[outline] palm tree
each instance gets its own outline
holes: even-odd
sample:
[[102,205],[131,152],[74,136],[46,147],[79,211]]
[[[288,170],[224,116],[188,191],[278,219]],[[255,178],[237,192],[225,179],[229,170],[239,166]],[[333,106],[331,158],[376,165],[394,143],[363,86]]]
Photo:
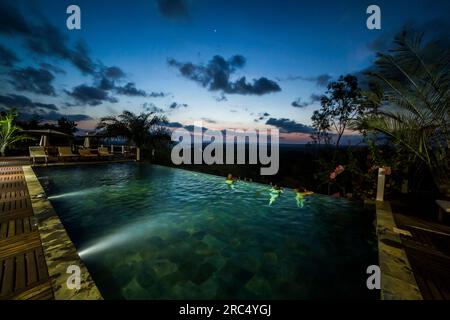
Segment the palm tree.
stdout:
[[14,124],[14,120],[17,115],[14,111],[9,111],[5,114],[0,116],[0,152],[2,157],[5,157],[5,152],[7,147],[17,142],[31,139],[33,139],[25,135],[20,135],[21,128]]
[[379,105],[380,111],[368,118],[362,120],[356,125],[359,129],[364,128],[382,133],[398,146],[400,151],[409,156],[413,163],[423,164],[428,168],[433,177],[436,184],[442,191],[449,179],[450,113],[450,105],[449,101],[450,93],[450,53],[447,47],[443,47],[439,41],[430,41],[424,44],[423,34],[415,31],[404,31],[394,39],[395,47],[387,53],[378,53],[374,71],[367,74],[374,80],[372,90],[365,96],[373,103]]
[[166,139],[170,139],[170,134],[162,125],[167,122],[166,117],[158,115],[153,112],[147,113],[142,113],[137,115],[129,111],[124,111],[118,116],[102,117],[96,129],[98,129],[107,135],[124,137],[135,144],[137,148],[137,160],[140,161],[140,149],[147,146],[151,146],[155,144],[155,141]]

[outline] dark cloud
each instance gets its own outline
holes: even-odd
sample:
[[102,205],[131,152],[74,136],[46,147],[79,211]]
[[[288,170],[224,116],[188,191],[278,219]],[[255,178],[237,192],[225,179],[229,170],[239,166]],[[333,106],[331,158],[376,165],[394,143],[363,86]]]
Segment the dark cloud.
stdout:
[[19,110],[23,110],[27,111],[34,110],[38,109],[42,111],[43,110],[57,111],[59,109],[53,104],[47,104],[36,102],[31,101],[28,97],[22,95],[10,94],[8,95],[0,95],[0,105],[6,108],[15,108]]
[[205,127],[201,127],[201,128],[197,126],[191,125],[187,125],[182,127],[188,131],[193,132],[195,130],[199,130],[200,128],[202,132],[204,132],[208,130],[209,129]]
[[169,109],[178,109],[184,107],[188,107],[188,105],[184,103],[185,104],[176,103],[178,102],[173,102],[173,103],[169,105]]
[[159,98],[168,96],[169,95],[168,93],[158,92],[151,92],[147,94],[147,97],[155,98]]
[[49,111],[51,112],[23,112],[19,113],[19,119],[27,121],[38,118],[41,121],[56,121],[64,117],[66,119],[70,121],[78,122],[81,121],[92,120],[93,118],[87,115],[81,114],[63,114],[59,112],[53,111]]
[[310,100],[308,101],[303,101],[302,98],[299,98],[292,102],[291,105],[292,106],[298,108],[304,108],[309,106],[317,102],[320,102],[321,100],[321,95],[315,94],[314,93],[310,95]]
[[309,104],[309,103],[304,101],[300,98],[297,99],[291,103],[291,106],[298,108],[304,108],[308,106]]
[[158,107],[154,104],[150,102],[147,102],[143,104],[143,109],[148,112],[161,113],[165,111],[163,109]]
[[215,100],[219,102],[228,101],[228,100],[224,94],[222,94],[220,95],[216,97],[215,96]]
[[94,74],[98,66],[91,59],[84,44],[80,42],[76,44],[72,49],[68,43],[68,38],[62,33],[61,29],[44,20],[40,16],[40,23],[34,24],[29,24],[21,13],[18,8],[8,3],[0,4],[0,33],[13,37],[21,36],[27,47],[32,53],[47,57],[54,57],[69,61],[84,74]]
[[20,61],[16,54],[12,51],[9,49],[5,47],[0,44],[0,66],[11,67],[16,63]]
[[309,134],[313,132],[314,130],[312,127],[299,123],[289,119],[283,118],[278,119],[274,118],[271,118],[266,121],[266,125],[271,125],[276,127],[283,133],[305,133]]
[[97,71],[97,66],[92,60],[89,55],[86,47],[82,42],[78,42],[75,47],[71,52],[69,60],[84,74],[88,74],[92,75],[96,73]]
[[50,71],[55,74],[66,74],[65,70],[57,66],[47,63],[41,63],[40,66],[42,68]]
[[109,80],[118,80],[124,78],[125,78],[126,75],[124,71],[120,68],[116,66],[111,66],[113,67],[104,67],[101,71],[101,76]]
[[125,86],[119,87],[115,87],[115,89],[118,94],[129,96],[136,96],[145,97],[148,95],[147,94],[144,90],[138,89],[136,88],[135,83],[132,82],[128,82]]
[[114,97],[110,96],[108,92],[99,88],[85,85],[80,85],[76,87],[71,91],[66,91],[67,94],[73,98],[80,104],[85,105],[96,106],[104,102],[115,103],[119,101]]
[[284,78],[276,78],[278,82],[279,81],[294,81],[301,80],[306,81],[315,82],[317,86],[322,87],[327,87],[328,84],[332,78],[332,76],[328,74],[319,74],[321,75],[307,77],[298,75],[299,76],[295,76],[289,75],[288,77]]
[[258,118],[254,119],[255,122],[258,122],[265,119],[270,116],[270,114],[266,112],[262,112],[258,114]]
[[47,70],[42,68],[38,69],[31,67],[20,69],[15,69],[10,71],[9,74],[11,81],[9,81],[14,87],[17,91],[26,91],[46,95],[55,96],[55,91],[52,83],[55,77],[51,72]]
[[247,82],[246,77],[242,77],[235,81],[230,80],[231,75],[244,66],[246,61],[244,57],[240,55],[236,55],[227,60],[217,54],[211,59],[207,65],[196,65],[192,63],[185,63],[179,62],[174,59],[168,59],[168,65],[177,68],[182,76],[198,83],[210,91],[222,91],[222,93],[230,94],[253,95],[262,95],[282,90],[277,83],[264,77],[255,79],[251,82]]
[[32,29],[28,24],[22,15],[16,7],[11,5],[9,2],[5,2],[1,1],[0,4],[0,33],[8,35],[14,35],[18,34],[25,35],[30,34]]
[[206,122],[208,123],[215,124],[218,122],[214,120],[209,118],[204,117],[202,118],[201,119],[201,120]]
[[322,74],[315,77],[311,77],[304,79],[306,80],[315,82],[317,86],[324,87],[326,87],[332,78],[332,76],[328,74]]
[[173,128],[181,128],[184,126],[181,123],[177,122],[169,122],[165,124],[166,127]]
[[189,18],[189,14],[188,1],[186,0],[155,0],[158,10],[163,16],[172,20],[184,20]]

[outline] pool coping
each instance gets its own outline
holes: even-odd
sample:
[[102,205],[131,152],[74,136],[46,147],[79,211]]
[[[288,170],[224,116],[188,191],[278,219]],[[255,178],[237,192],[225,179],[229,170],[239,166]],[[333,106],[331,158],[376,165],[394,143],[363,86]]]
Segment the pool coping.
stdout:
[[[87,268],[79,256],[73,243],[67,233],[64,227],[52,205],[48,199],[40,183],[31,166],[22,166],[29,193],[34,214],[33,217],[37,225],[52,286],[54,296],[56,300],[99,300],[103,299]],[[67,272],[67,268],[72,265],[78,266],[80,270],[81,282],[81,287],[78,289],[69,289],[67,283],[72,274]]]
[[423,298],[416,281],[401,239],[395,222],[389,201],[375,201],[377,226],[376,228],[378,243],[379,264],[381,272],[381,300],[423,300]]

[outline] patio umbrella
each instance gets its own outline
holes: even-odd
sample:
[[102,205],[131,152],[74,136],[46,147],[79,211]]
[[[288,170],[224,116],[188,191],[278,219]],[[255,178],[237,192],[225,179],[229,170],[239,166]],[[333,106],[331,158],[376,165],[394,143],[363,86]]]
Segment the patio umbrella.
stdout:
[[40,134],[41,136],[40,142],[39,145],[44,147],[49,146],[49,137],[50,135],[59,136],[66,136],[70,137],[71,135],[58,131],[50,129],[37,129],[35,130],[23,130],[21,131],[25,133],[36,134]]

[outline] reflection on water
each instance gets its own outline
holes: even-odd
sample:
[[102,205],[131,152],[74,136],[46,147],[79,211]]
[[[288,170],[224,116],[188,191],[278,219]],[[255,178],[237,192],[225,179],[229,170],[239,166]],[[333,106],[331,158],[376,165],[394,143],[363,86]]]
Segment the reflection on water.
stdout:
[[374,241],[373,213],[344,200],[319,195],[305,196],[299,206],[297,194],[290,190],[284,190],[270,206],[271,187],[252,183],[238,182],[231,189],[225,182],[225,178],[157,166],[133,163],[66,167],[38,168],[38,173],[48,195],[104,297],[132,299],[141,298],[155,299],[288,298],[375,298],[377,294],[366,290],[365,283],[367,266],[377,263]]

